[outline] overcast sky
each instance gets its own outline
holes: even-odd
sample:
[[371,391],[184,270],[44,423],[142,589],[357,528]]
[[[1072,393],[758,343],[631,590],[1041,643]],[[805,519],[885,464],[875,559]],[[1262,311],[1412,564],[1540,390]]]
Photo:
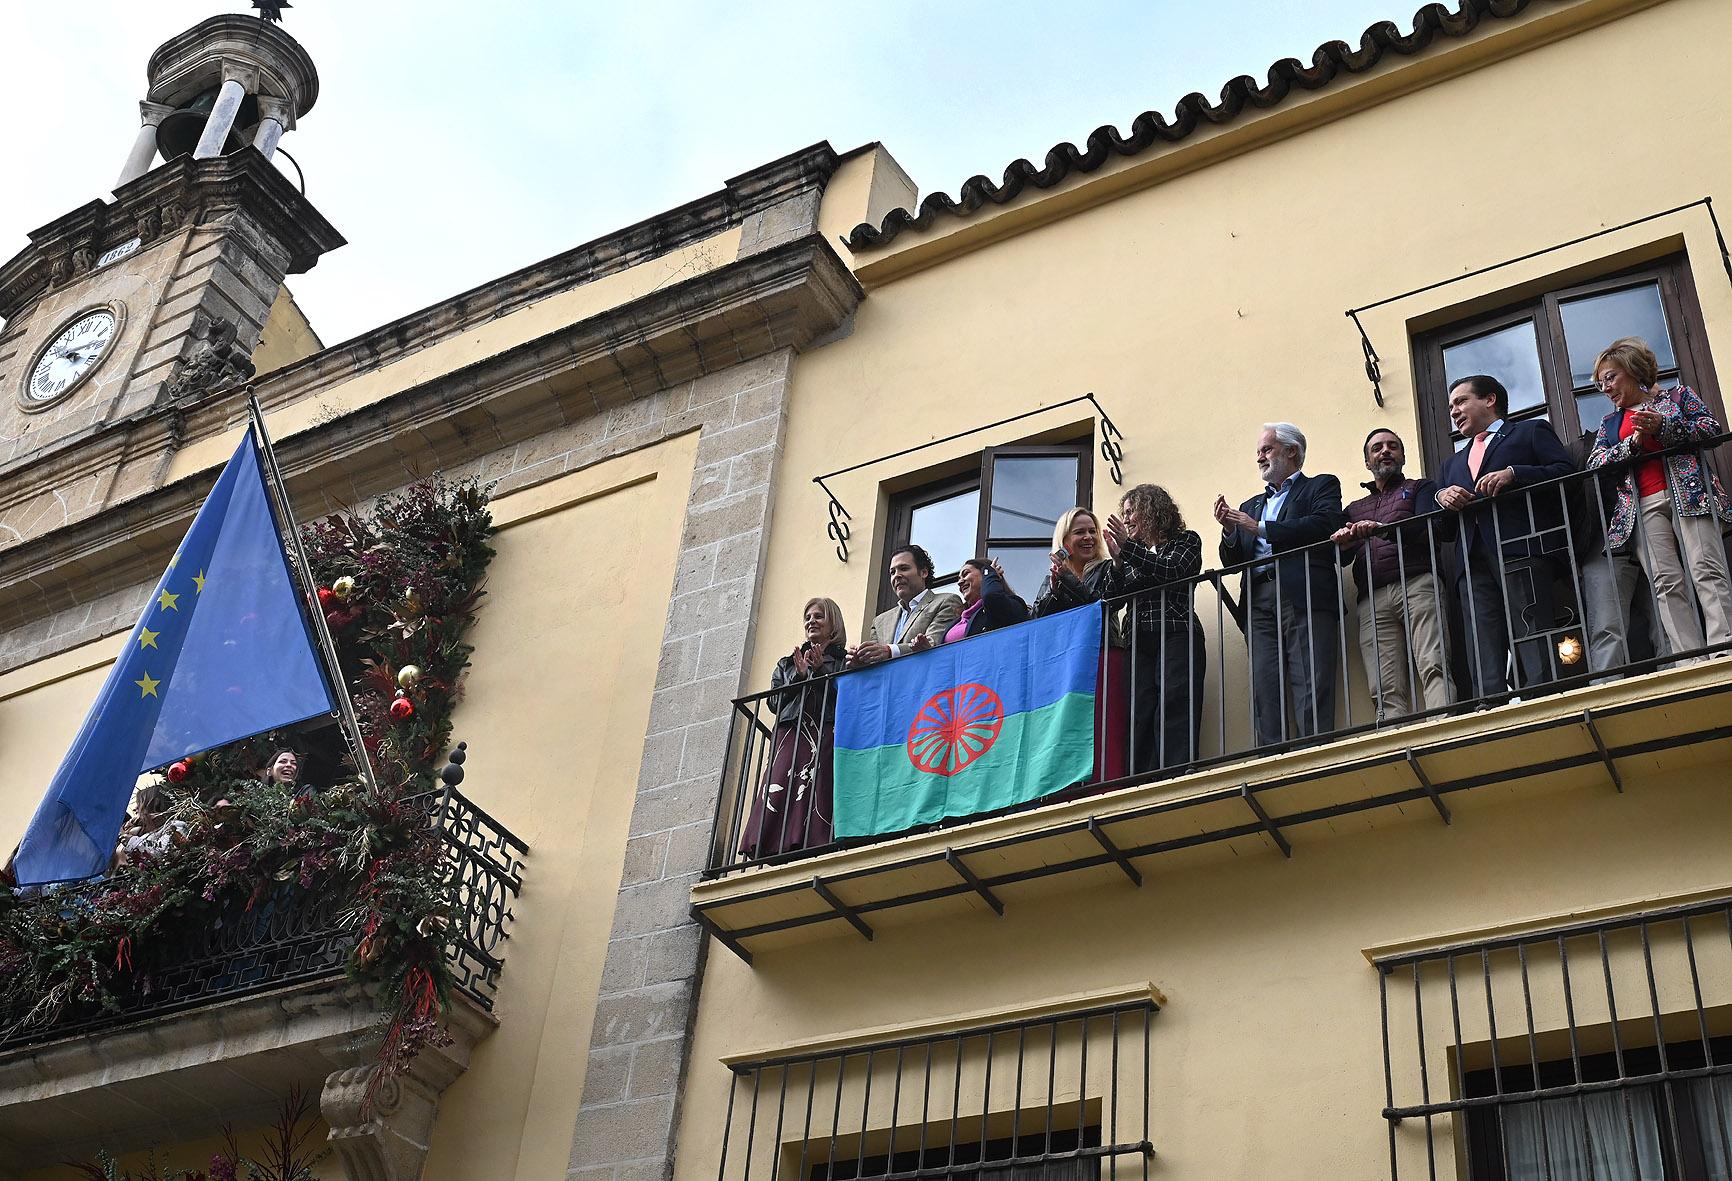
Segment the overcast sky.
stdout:
[[[568,0],[297,0],[284,25],[310,51],[322,77],[318,105],[282,143],[305,170],[308,196],[350,243],[289,284],[328,345],[482,282],[721,187],[725,178],[822,139],[840,150],[882,140],[926,195],[983,172],[996,177],[1018,155],[1037,160],[1058,140],[1081,142],[1101,123],[1127,127],[1146,108],[1168,112],[1192,89],[1215,97],[1226,80],[1244,72],[1263,80],[1267,66],[1390,18],[1407,30],[1418,0],[1130,0],[1126,2],[746,0],[704,4],[686,0],[604,5]],[[218,11],[251,11],[245,0],[0,0],[0,44],[10,119],[0,127],[0,258],[24,246],[27,232],[108,191],[135,135],[148,55],[160,42]]]

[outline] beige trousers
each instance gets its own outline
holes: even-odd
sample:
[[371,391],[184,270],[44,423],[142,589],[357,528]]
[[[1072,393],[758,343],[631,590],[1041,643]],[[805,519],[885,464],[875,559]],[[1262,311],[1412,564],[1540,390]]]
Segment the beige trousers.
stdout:
[[1673,653],[1732,641],[1732,583],[1718,523],[1711,514],[1676,515],[1670,489],[1640,498],[1636,550],[1658,604],[1658,614]]
[[1405,583],[1373,588],[1368,601],[1360,604],[1359,627],[1362,655],[1380,720],[1391,720],[1414,711],[1411,688],[1417,686],[1427,710],[1451,705],[1453,698],[1447,669],[1439,582],[1432,572],[1412,575]]

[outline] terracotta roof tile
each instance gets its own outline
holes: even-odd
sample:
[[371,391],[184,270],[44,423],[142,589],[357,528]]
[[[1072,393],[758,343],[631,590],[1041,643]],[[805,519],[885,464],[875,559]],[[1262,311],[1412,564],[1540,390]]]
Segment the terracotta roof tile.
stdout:
[[1559,0],[1462,0],[1453,12],[1443,3],[1429,3],[1414,14],[1412,30],[1404,35],[1391,20],[1374,24],[1362,34],[1357,50],[1340,40],[1325,43],[1314,52],[1309,68],[1295,58],[1280,59],[1269,67],[1267,85],[1259,86],[1248,74],[1227,82],[1216,105],[1194,91],[1178,102],[1172,123],[1157,112],[1147,111],[1135,118],[1128,138],[1108,123],[1092,132],[1083,151],[1067,140],[1056,145],[1046,153],[1044,168],[1019,158],[1006,168],[1001,184],[979,174],[963,183],[957,199],[935,192],[920,203],[918,215],[897,207],[877,226],[865,222],[851,230],[846,241],[852,250],[863,251],[885,246],[905,229],[925,230],[943,215],[965,218],[988,205],[1004,205],[1016,199],[1029,186],[1045,190],[1076,174],[1089,174],[1114,157],[1136,156],[1157,144],[1181,142],[1203,126],[1229,124],[1247,110],[1266,110],[1284,103],[1295,90],[1322,90],[1343,75],[1361,74],[1379,65],[1390,52],[1408,57],[1422,52],[1440,37],[1465,37],[1485,21],[1516,17],[1536,3]]

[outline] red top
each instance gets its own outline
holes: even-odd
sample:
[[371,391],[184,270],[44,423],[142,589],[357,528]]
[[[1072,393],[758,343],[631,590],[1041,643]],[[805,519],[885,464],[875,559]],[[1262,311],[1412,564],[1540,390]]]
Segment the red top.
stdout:
[[[1668,486],[1664,463],[1658,459],[1636,465],[1635,473],[1639,497],[1646,497],[1665,490]],[[1634,435],[1633,414],[1627,413],[1623,416],[1619,436],[1621,440],[1630,438]],[[1644,449],[1652,451],[1661,449],[1657,439],[1648,439]]]

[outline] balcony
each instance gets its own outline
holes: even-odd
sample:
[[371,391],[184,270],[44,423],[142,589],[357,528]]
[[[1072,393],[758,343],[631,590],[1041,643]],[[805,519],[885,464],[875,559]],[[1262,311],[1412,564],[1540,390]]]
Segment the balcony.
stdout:
[[[692,895],[692,913],[719,941],[741,956],[847,928],[870,940],[878,927],[960,907],[1001,914],[1018,897],[1080,881],[1140,885],[1153,860],[1263,851],[1292,857],[1295,845],[1357,816],[1360,826],[1402,820],[1448,824],[1454,809],[1482,789],[1624,791],[1626,774],[1647,776],[1727,755],[1732,642],[1672,641],[1683,611],[1700,621],[1704,597],[1720,593],[1690,579],[1658,593],[1641,572],[1654,555],[1654,536],[1639,531],[1622,552],[1608,542],[1627,465],[1612,465],[1505,492],[1457,514],[1440,509],[1382,529],[1400,587],[1436,571],[1454,693],[1427,707],[1419,660],[1408,654],[1403,684],[1367,686],[1363,669],[1379,664],[1382,632],[1367,633],[1363,660],[1349,662],[1349,649],[1360,647],[1351,580],[1339,598],[1301,576],[1304,609],[1282,611],[1286,562],[1334,568],[1341,551],[1331,540],[1106,601],[1106,617],[1164,619],[1170,603],[1194,603],[1200,632],[1129,628],[1124,656],[1102,654],[1103,698],[1117,695],[1134,718],[1140,686],[1111,667],[1175,654],[1147,646],[1177,644],[1180,694],[1197,663],[1208,668],[1194,737],[1177,753],[1157,726],[1148,750],[1096,710],[1096,768],[1083,783],[1052,783],[1028,803],[897,832],[815,841],[797,821],[766,840],[761,792],[780,742],[776,715],[822,717],[850,672],[737,699],[709,870]],[[1273,595],[1272,628],[1247,643],[1234,622],[1242,576],[1265,608]],[[1703,459],[1729,435],[1659,453]],[[827,740],[797,748],[795,759],[828,760]],[[1400,632],[1411,635],[1415,605],[1397,598]],[[1296,651],[1318,675],[1296,679],[1288,662]],[[1250,690],[1264,658],[1271,662],[1260,692]]]
[[439,1093],[465,1069],[471,1048],[497,1024],[490,1013],[527,846],[457,790],[461,768],[448,767],[443,788],[407,799],[403,806],[421,811],[439,837],[453,923],[446,952],[456,982],[446,1014],[452,1045],[424,1051],[364,1117],[359,1109],[377,1060],[378,1011],[363,989],[345,974],[358,937],[346,896],[285,885],[261,907],[224,910],[213,924],[135,953],[139,977],[152,980],[150,992],[126,997],[116,1012],[69,1004],[48,1024],[19,1023],[37,998],[12,998],[0,1018],[0,1144],[12,1162],[48,1164],[81,1153],[212,1136],[223,1124],[267,1123],[291,1086],[317,1093],[339,1155],[353,1177],[415,1176],[402,1156],[404,1142],[425,1145]]

